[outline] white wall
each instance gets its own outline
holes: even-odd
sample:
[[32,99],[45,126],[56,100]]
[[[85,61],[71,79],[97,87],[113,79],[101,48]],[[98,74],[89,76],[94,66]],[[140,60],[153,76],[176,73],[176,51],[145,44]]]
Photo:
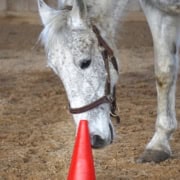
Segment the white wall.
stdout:
[[2,11],[6,10],[7,7],[6,0],[0,0],[0,11]]

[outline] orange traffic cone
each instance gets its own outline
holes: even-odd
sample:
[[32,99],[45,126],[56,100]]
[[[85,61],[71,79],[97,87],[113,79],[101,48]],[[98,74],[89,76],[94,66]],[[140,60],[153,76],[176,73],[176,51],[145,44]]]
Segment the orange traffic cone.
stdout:
[[88,121],[86,120],[81,120],[78,129],[78,131],[75,143],[74,148],[73,154],[69,171],[68,178],[66,179],[71,180],[95,180],[95,172],[93,159],[91,146],[90,141],[89,131],[88,126]]

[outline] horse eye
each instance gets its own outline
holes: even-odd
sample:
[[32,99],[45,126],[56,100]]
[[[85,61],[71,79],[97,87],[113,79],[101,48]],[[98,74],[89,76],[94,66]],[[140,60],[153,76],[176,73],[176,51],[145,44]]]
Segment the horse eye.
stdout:
[[86,59],[82,61],[81,60],[80,67],[81,69],[85,69],[89,67],[91,63],[91,59]]

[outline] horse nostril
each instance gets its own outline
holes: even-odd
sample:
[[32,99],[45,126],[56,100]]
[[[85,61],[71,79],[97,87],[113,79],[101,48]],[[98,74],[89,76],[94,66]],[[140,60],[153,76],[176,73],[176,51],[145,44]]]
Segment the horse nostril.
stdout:
[[95,148],[100,148],[105,146],[105,140],[103,139],[98,135],[94,135],[92,138],[92,147]]
[[111,134],[111,144],[113,142],[114,136],[114,132],[113,128],[111,124],[109,124],[109,126]]

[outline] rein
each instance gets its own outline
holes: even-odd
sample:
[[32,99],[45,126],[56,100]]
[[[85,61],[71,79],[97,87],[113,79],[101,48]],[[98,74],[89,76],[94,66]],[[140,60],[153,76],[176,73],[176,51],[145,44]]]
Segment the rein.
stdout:
[[116,87],[114,87],[112,96],[111,93],[111,89],[110,74],[110,70],[109,63],[111,62],[115,70],[118,72],[118,68],[117,61],[112,50],[105,41],[100,34],[99,30],[98,29],[94,24],[92,27],[93,32],[95,33],[98,40],[99,46],[103,48],[102,55],[104,61],[105,67],[107,74],[106,82],[105,87],[105,95],[100,98],[97,100],[87,105],[77,108],[71,108],[69,103],[69,109],[70,113],[75,114],[83,113],[93,109],[104,103],[109,103],[110,105],[111,111],[110,113],[111,117],[116,118],[117,123],[120,123],[120,119],[119,115],[116,114],[117,105],[116,104]]

